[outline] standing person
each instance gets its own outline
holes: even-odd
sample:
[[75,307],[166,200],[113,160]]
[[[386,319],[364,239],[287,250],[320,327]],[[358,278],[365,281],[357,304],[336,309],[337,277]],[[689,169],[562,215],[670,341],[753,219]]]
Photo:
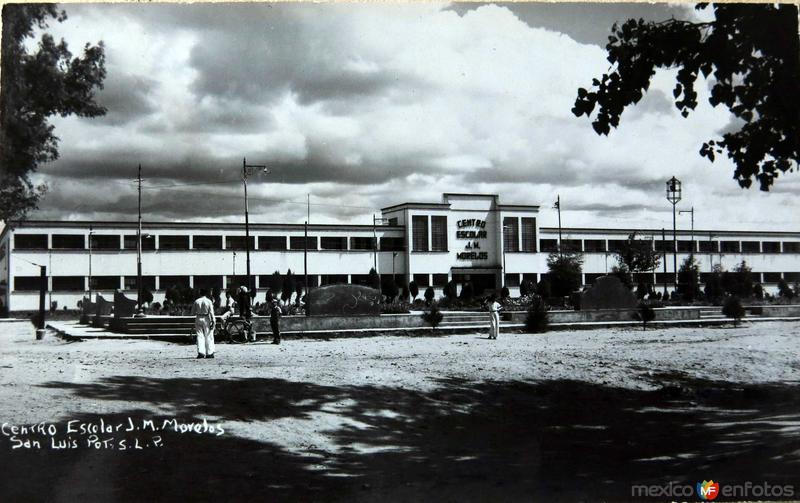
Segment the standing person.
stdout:
[[[247,287],[245,286],[240,286],[238,294],[238,303],[240,316],[250,324],[251,316],[251,297]],[[256,336],[251,327],[247,335],[247,339],[255,342]]]
[[214,328],[215,320],[213,304],[209,297],[208,290],[204,289],[200,291],[200,295],[193,304],[191,312],[195,317],[195,328],[197,339],[197,349],[198,353],[197,358],[214,358]]
[[490,328],[490,332],[489,339],[497,339],[499,332],[499,322],[500,324],[499,312],[502,308],[502,307],[497,300],[495,295],[492,295],[489,300]]
[[280,344],[281,340],[280,333],[280,319],[282,314],[280,306],[277,299],[273,299],[271,308],[270,313],[270,323],[273,335],[273,339],[272,344]]

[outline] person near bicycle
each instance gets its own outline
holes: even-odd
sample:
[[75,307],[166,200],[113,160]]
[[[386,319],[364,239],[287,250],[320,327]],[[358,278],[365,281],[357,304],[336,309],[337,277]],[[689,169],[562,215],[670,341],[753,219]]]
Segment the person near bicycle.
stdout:
[[209,297],[209,293],[207,289],[200,290],[200,295],[193,304],[191,312],[195,317],[195,329],[197,340],[197,358],[215,358],[214,333],[215,317],[213,304]]
[[[247,287],[245,286],[240,286],[238,293],[238,303],[240,316],[250,324],[251,316],[251,297]],[[255,332],[252,331],[247,335],[248,340],[255,342],[256,338]]]
[[270,323],[273,335],[273,339],[272,344],[280,344],[281,340],[280,331],[280,325],[281,309],[279,303],[277,299],[273,299],[272,302],[270,312]]
[[224,323],[233,315],[236,308],[237,304],[232,295],[230,291],[226,291],[226,299],[224,308],[220,318],[221,318],[222,326],[224,326]]

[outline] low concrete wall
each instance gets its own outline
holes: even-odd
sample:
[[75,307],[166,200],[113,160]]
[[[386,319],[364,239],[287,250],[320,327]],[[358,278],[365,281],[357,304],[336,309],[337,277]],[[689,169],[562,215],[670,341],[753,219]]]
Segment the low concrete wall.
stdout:
[[[549,311],[549,323],[569,323],[615,321],[631,321],[636,319],[637,309],[601,309],[597,310],[584,310],[580,311],[558,310]],[[700,310],[710,308],[692,307],[683,307],[679,308],[655,308],[655,321],[688,320],[700,319]],[[503,321],[514,323],[524,323],[526,318],[526,311],[515,311],[504,313]]]
[[[324,330],[328,331],[354,329],[379,328],[391,329],[396,328],[427,327],[427,323],[422,318],[420,314],[387,314],[376,316],[286,316],[281,318],[280,326],[282,332],[298,332]],[[271,332],[269,317],[252,318],[257,332]]]
[[[764,317],[800,317],[800,305],[764,305],[762,306],[751,306],[753,308],[761,307],[761,315]],[[748,305],[748,311],[752,308],[749,306]]]

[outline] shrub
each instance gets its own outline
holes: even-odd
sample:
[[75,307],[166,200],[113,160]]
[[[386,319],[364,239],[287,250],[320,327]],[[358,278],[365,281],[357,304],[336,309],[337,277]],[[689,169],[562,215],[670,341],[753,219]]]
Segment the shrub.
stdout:
[[543,279],[537,284],[536,289],[536,293],[544,299],[548,299],[552,296],[550,284],[549,280]]
[[526,330],[532,333],[541,333],[547,331],[549,323],[549,318],[546,304],[543,298],[537,295],[533,297],[530,305],[528,308],[525,322]]
[[723,305],[722,312],[724,316],[734,319],[734,325],[738,326],[739,321],[745,316],[745,310],[741,303],[740,299],[736,296],[728,296]]
[[416,299],[419,294],[419,290],[418,286],[415,281],[412,280],[409,284],[408,288],[411,296],[412,297],[412,301]]
[[286,303],[291,300],[291,297],[294,292],[296,285],[294,276],[290,268],[286,274],[283,281],[281,292],[281,300]]
[[579,289],[581,282],[583,255],[579,253],[567,252],[561,253],[551,253],[548,257],[547,261],[548,271],[548,278],[551,284],[552,292],[556,297],[564,297]]
[[303,293],[304,289],[304,280],[303,282],[299,281],[296,281],[296,285],[295,289],[296,299],[295,305],[299,307]]
[[435,292],[433,288],[433,287],[430,286],[425,290],[424,297],[427,305],[430,305],[434,300],[435,296]]
[[368,281],[368,286],[374,289],[379,290],[381,289],[381,279],[375,268],[371,268],[368,275],[369,276]]
[[431,306],[430,310],[422,314],[423,319],[434,329],[440,324],[444,317],[442,313],[439,309],[438,304],[434,302]]
[[718,304],[724,293],[724,289],[722,284],[723,268],[718,264],[713,267],[712,272],[706,280],[704,292],[707,300],[712,303]]
[[794,297],[795,293],[789,286],[785,279],[781,279],[778,283],[778,295],[783,298],[790,299]]
[[474,289],[472,283],[469,281],[467,281],[462,288],[460,298],[466,300],[471,300],[474,295]]
[[642,322],[643,330],[646,330],[646,324],[654,320],[655,318],[655,313],[652,307],[643,302],[638,305],[638,311],[634,314],[634,318]]
[[530,280],[523,280],[520,286],[520,296],[525,296],[533,294],[535,291],[535,287],[534,283]]
[[510,292],[507,286],[504,286],[501,290],[501,299],[504,300],[510,297]]
[[381,280],[381,292],[386,298],[387,302],[392,303],[399,293],[399,289],[395,282],[393,277],[386,275]]
[[400,291],[401,301],[404,302],[408,302],[410,293],[408,286],[403,282],[399,285]]
[[689,254],[682,263],[678,272],[678,281],[677,290],[681,295],[684,301],[691,302],[695,300],[699,295],[700,291],[699,286],[699,266],[693,255]]
[[450,280],[446,285],[443,292],[444,296],[448,299],[455,299],[457,296],[457,286],[454,280]]
[[756,299],[759,300],[763,300],[764,298],[764,293],[763,286],[759,283],[758,283],[754,285],[753,289],[753,293]]
[[381,305],[381,314],[405,314],[410,312],[409,308],[409,304],[405,302],[397,302],[399,303],[385,304]]

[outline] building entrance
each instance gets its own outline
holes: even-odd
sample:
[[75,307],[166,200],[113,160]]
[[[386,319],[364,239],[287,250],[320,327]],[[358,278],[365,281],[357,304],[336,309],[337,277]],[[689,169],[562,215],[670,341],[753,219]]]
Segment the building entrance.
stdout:
[[473,291],[475,296],[489,295],[495,291],[497,287],[496,282],[496,274],[483,272],[479,273],[462,273],[464,272],[456,273],[451,274],[458,287],[459,294],[465,284],[468,282],[472,283]]

